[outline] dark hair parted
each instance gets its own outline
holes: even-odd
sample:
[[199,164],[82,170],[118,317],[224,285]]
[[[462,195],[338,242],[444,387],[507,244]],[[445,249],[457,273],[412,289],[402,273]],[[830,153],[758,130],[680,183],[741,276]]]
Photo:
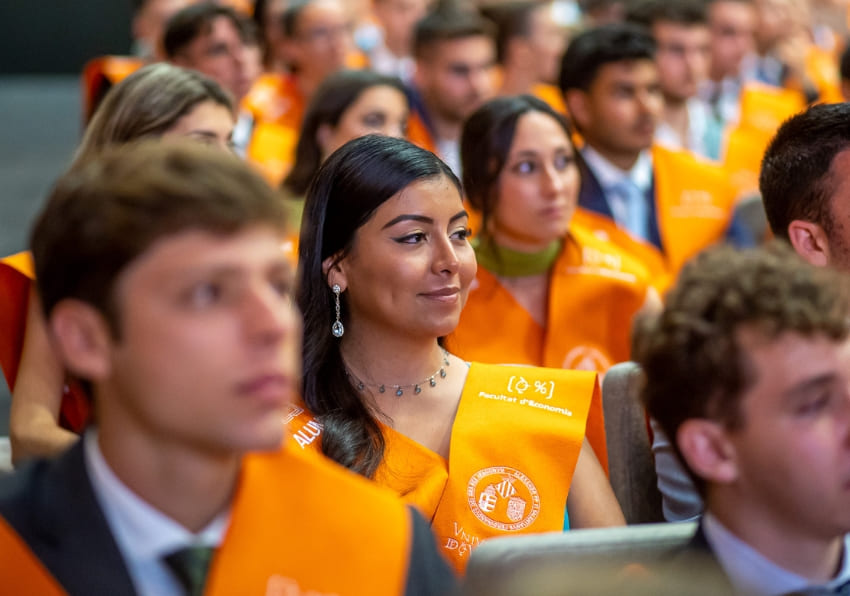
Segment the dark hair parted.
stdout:
[[233,105],[229,95],[213,80],[193,70],[185,69],[165,63],[156,63],[144,67],[133,73],[110,90],[88,125],[75,157],[79,161],[109,145],[125,143],[147,137],[159,137],[175,125],[177,121],[202,102],[211,101],[233,112]]
[[507,57],[508,46],[511,40],[519,38],[528,38],[531,34],[531,19],[535,11],[551,3],[550,0],[515,0],[513,1],[482,7],[480,13],[495,26],[495,36],[497,55],[497,60],[500,64],[504,63]]
[[484,18],[476,11],[449,3],[430,12],[417,23],[414,29],[413,56],[418,59],[426,59],[433,46],[442,42],[458,40],[473,37],[486,37],[495,40],[495,28],[491,22]]
[[[746,423],[742,415],[742,394],[757,381],[750,361],[740,345],[740,332],[751,329],[769,341],[789,332],[809,337],[823,335],[836,340],[844,339],[850,330],[848,326],[848,279],[827,268],[816,268],[806,263],[785,243],[775,242],[767,247],[742,251],[724,245],[704,251],[682,269],[674,288],[667,294],[665,308],[658,316],[641,319],[635,330],[635,355],[646,376],[641,398],[647,410],[675,445],[678,429],[684,421],[694,418],[715,419],[731,429],[739,428]],[[704,483],[695,477],[699,489],[704,489]]]
[[539,112],[548,115],[561,126],[569,140],[571,133],[568,123],[563,116],[554,110],[545,102],[531,95],[498,97],[485,103],[470,116],[464,124],[461,137],[460,148],[464,192],[467,200],[482,216],[482,236],[486,239],[488,223],[493,215],[498,197],[498,180],[507,160],[520,116],[530,112]]
[[[248,41],[251,36],[256,34],[250,33],[247,24],[248,20],[236,12],[233,8],[213,2],[207,1],[189,5],[172,16],[166,24],[163,34],[163,49],[167,58],[172,59],[181,54],[189,44],[201,35],[206,35],[211,31],[214,20],[223,17],[230,20],[239,33],[243,41]],[[256,42],[256,36],[249,41]]]
[[759,186],[768,220],[773,233],[778,237],[788,240],[788,224],[797,219],[814,222],[820,225],[829,237],[834,226],[830,210],[830,199],[841,179],[831,170],[832,161],[839,153],[850,148],[850,103],[815,105],[787,120],[779,129],[767,148],[762,161],[759,179]]
[[187,140],[147,141],[118,146],[75,165],[58,180],[35,224],[31,237],[31,245],[44,312],[48,316],[59,301],[70,298],[88,303],[103,314],[116,338],[120,336],[120,315],[115,293],[117,282],[124,270],[159,240],[186,231],[195,230],[228,235],[253,225],[265,225],[280,229],[284,226],[284,208],[278,196],[261,177],[234,155]]
[[394,88],[407,98],[404,85],[398,78],[379,74],[369,70],[343,70],[330,75],[321,84],[311,100],[304,117],[295,151],[295,158],[293,166],[283,183],[283,187],[295,196],[303,196],[321,163],[323,156],[318,140],[318,132],[322,125],[337,126],[342,116],[364,91],[372,87],[387,86]]
[[296,36],[298,26],[298,22],[302,12],[313,0],[293,0],[284,10],[280,18],[280,24],[282,32],[286,37],[291,38]]
[[562,92],[572,89],[588,90],[596,78],[601,68],[608,64],[624,61],[641,60],[654,60],[656,45],[646,28],[629,23],[614,23],[588,29],[576,35],[570,42],[562,59],[559,80],[559,86]]
[[[358,229],[371,218],[378,207],[414,182],[442,177],[451,181],[460,193],[460,183],[448,167],[433,154],[401,139],[376,135],[368,135],[348,142],[332,154],[321,167],[308,191],[300,236],[297,299],[304,320],[303,363],[303,398],[308,408],[323,423],[322,448],[325,455],[344,466],[368,477],[372,476],[383,458],[384,440],[378,423],[346,374],[338,341],[330,332],[334,310],[334,300],[322,262],[330,257],[337,261],[345,257],[352,248]],[[349,321],[345,293],[341,295],[343,324]]]
[[668,0],[632,0],[626,7],[625,21],[649,28],[659,22],[668,22],[686,26],[707,25],[707,15],[706,4],[704,0],[677,0],[672,2]]

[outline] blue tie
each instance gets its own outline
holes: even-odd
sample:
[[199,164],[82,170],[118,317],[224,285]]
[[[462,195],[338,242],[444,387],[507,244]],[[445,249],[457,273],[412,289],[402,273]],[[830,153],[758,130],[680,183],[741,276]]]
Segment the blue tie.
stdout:
[[648,240],[649,233],[648,226],[648,214],[647,199],[644,193],[629,179],[624,179],[611,186],[611,189],[624,199],[626,208],[625,213],[626,218],[625,223],[626,229],[633,235],[644,240]]

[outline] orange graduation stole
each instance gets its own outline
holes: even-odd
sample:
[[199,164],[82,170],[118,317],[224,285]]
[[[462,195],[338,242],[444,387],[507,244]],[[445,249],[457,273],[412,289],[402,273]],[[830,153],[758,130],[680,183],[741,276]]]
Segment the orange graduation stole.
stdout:
[[[587,417],[594,398],[599,399],[596,373],[539,368],[476,364],[470,369],[453,428],[448,465],[448,479],[432,519],[432,528],[445,555],[460,573],[465,569],[471,550],[483,540],[501,535],[558,531],[563,528],[565,506],[573,473],[585,434]],[[388,453],[386,466],[393,465]],[[604,450],[599,459],[605,462]]]
[[315,454],[302,453],[289,444],[284,450],[268,454],[253,454],[246,456],[231,516],[231,522],[223,543],[212,563],[205,593],[211,596],[229,596],[234,594],[327,596],[340,594],[370,596],[403,594],[406,582],[412,535],[412,523],[409,510],[396,496]]
[[[632,319],[645,302],[650,280],[649,272],[638,260],[613,244],[602,241],[580,226],[572,225],[561,252],[550,271],[547,322],[545,328],[534,320],[492,273],[479,265],[475,283],[462,313],[459,325],[446,341],[455,354],[465,359],[492,363],[507,362],[547,367],[592,370],[603,373],[613,364],[630,359],[630,334]],[[503,332],[491,333],[494,317],[500,321]]]
[[[460,573],[464,570],[471,549],[484,539],[500,535],[562,530],[566,500],[582,441],[586,436],[603,467],[607,469],[607,454],[597,374],[592,372],[472,363],[453,426],[449,461],[389,427],[383,428],[386,445],[384,458],[373,479],[401,496],[406,502],[417,507],[430,522],[444,555]],[[321,426],[306,410],[297,407],[286,419],[296,443],[305,451],[320,451]]]

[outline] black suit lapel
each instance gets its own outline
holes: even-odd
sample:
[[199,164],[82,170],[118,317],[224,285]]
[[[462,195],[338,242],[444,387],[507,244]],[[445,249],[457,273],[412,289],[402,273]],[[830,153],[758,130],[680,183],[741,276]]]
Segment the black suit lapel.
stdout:
[[135,596],[135,590],[123,559],[95,496],[84,462],[81,440],[76,445],[54,462],[40,475],[32,504],[33,518],[33,541],[27,538],[36,554],[71,595],[97,595],[102,594]]

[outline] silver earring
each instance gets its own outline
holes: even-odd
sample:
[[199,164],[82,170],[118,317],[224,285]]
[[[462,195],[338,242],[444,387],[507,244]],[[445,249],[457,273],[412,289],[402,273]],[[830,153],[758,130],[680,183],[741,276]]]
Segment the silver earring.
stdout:
[[343,336],[344,332],[344,327],[340,319],[340,296],[341,288],[337,283],[332,286],[332,291],[335,296],[335,321],[332,325],[331,331],[334,337],[339,338]]

